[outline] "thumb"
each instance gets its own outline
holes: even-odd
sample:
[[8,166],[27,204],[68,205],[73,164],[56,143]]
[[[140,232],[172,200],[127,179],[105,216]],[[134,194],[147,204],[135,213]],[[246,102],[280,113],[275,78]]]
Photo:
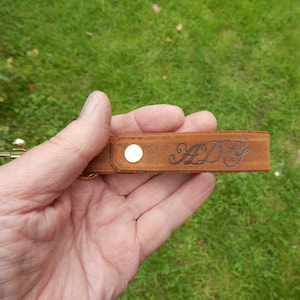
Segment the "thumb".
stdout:
[[93,92],[88,98],[77,120],[74,121],[55,136],[48,141],[27,151],[24,155],[13,161],[0,167],[0,191],[6,189],[7,193],[17,191],[18,195],[24,194],[33,196],[41,194],[57,193],[71,185],[85,168],[89,162],[104,148],[107,143],[110,134],[111,108],[109,100],[105,94],[100,92]]

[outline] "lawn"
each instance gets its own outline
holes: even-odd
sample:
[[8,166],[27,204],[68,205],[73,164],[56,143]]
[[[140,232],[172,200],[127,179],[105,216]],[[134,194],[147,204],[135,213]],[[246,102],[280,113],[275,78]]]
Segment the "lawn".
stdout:
[[137,276],[121,299],[231,299],[298,299],[300,294],[300,141],[300,1],[251,0],[160,1],[153,7],[154,2],[137,0],[108,1],[58,0],[0,0],[0,149],[9,149],[11,141],[18,137],[24,138],[30,147],[48,139],[76,117],[87,95],[94,90],[102,90],[110,97],[115,115],[147,104],[166,103],[181,106],[186,114],[205,109],[212,111],[218,119],[218,130],[265,130],[271,133],[271,172],[265,173],[217,174],[218,184],[208,202],[189,220],[156,252],[143,264]]

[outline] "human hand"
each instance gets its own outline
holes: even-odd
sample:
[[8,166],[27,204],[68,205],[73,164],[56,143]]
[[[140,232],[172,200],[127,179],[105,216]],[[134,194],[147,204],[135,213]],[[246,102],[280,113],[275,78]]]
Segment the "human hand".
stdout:
[[111,110],[109,101],[103,93],[94,92],[89,97],[79,117],[49,141],[31,149],[19,158],[0,167],[0,299],[114,299],[123,292],[145,258],[161,245],[176,228],[189,218],[211,193],[215,184],[214,175],[207,173],[194,175],[188,174],[163,174],[153,177],[148,174],[130,174],[104,175],[91,180],[81,180],[77,178],[85,168],[90,160],[104,148],[110,135],[133,132],[212,131],[216,126],[215,118],[208,112],[200,112],[184,117],[182,110],[177,107],[169,105],[159,105],[143,107],[127,114],[111,117]]

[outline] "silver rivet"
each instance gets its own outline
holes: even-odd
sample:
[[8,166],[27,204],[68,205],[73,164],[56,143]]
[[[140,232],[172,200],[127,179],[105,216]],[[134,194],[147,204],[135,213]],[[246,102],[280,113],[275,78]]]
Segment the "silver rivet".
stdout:
[[130,144],[132,145],[127,146],[124,152],[124,155],[126,160],[131,163],[136,163],[138,162],[142,159],[143,155],[143,151],[141,147],[139,145],[135,144]]

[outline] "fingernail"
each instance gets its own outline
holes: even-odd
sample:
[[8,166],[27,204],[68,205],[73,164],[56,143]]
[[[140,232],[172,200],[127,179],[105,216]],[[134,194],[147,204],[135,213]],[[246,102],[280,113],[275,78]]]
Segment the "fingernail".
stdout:
[[79,117],[80,119],[82,118],[86,119],[91,117],[93,114],[99,103],[99,102],[95,93],[93,93],[89,95],[80,113]]

